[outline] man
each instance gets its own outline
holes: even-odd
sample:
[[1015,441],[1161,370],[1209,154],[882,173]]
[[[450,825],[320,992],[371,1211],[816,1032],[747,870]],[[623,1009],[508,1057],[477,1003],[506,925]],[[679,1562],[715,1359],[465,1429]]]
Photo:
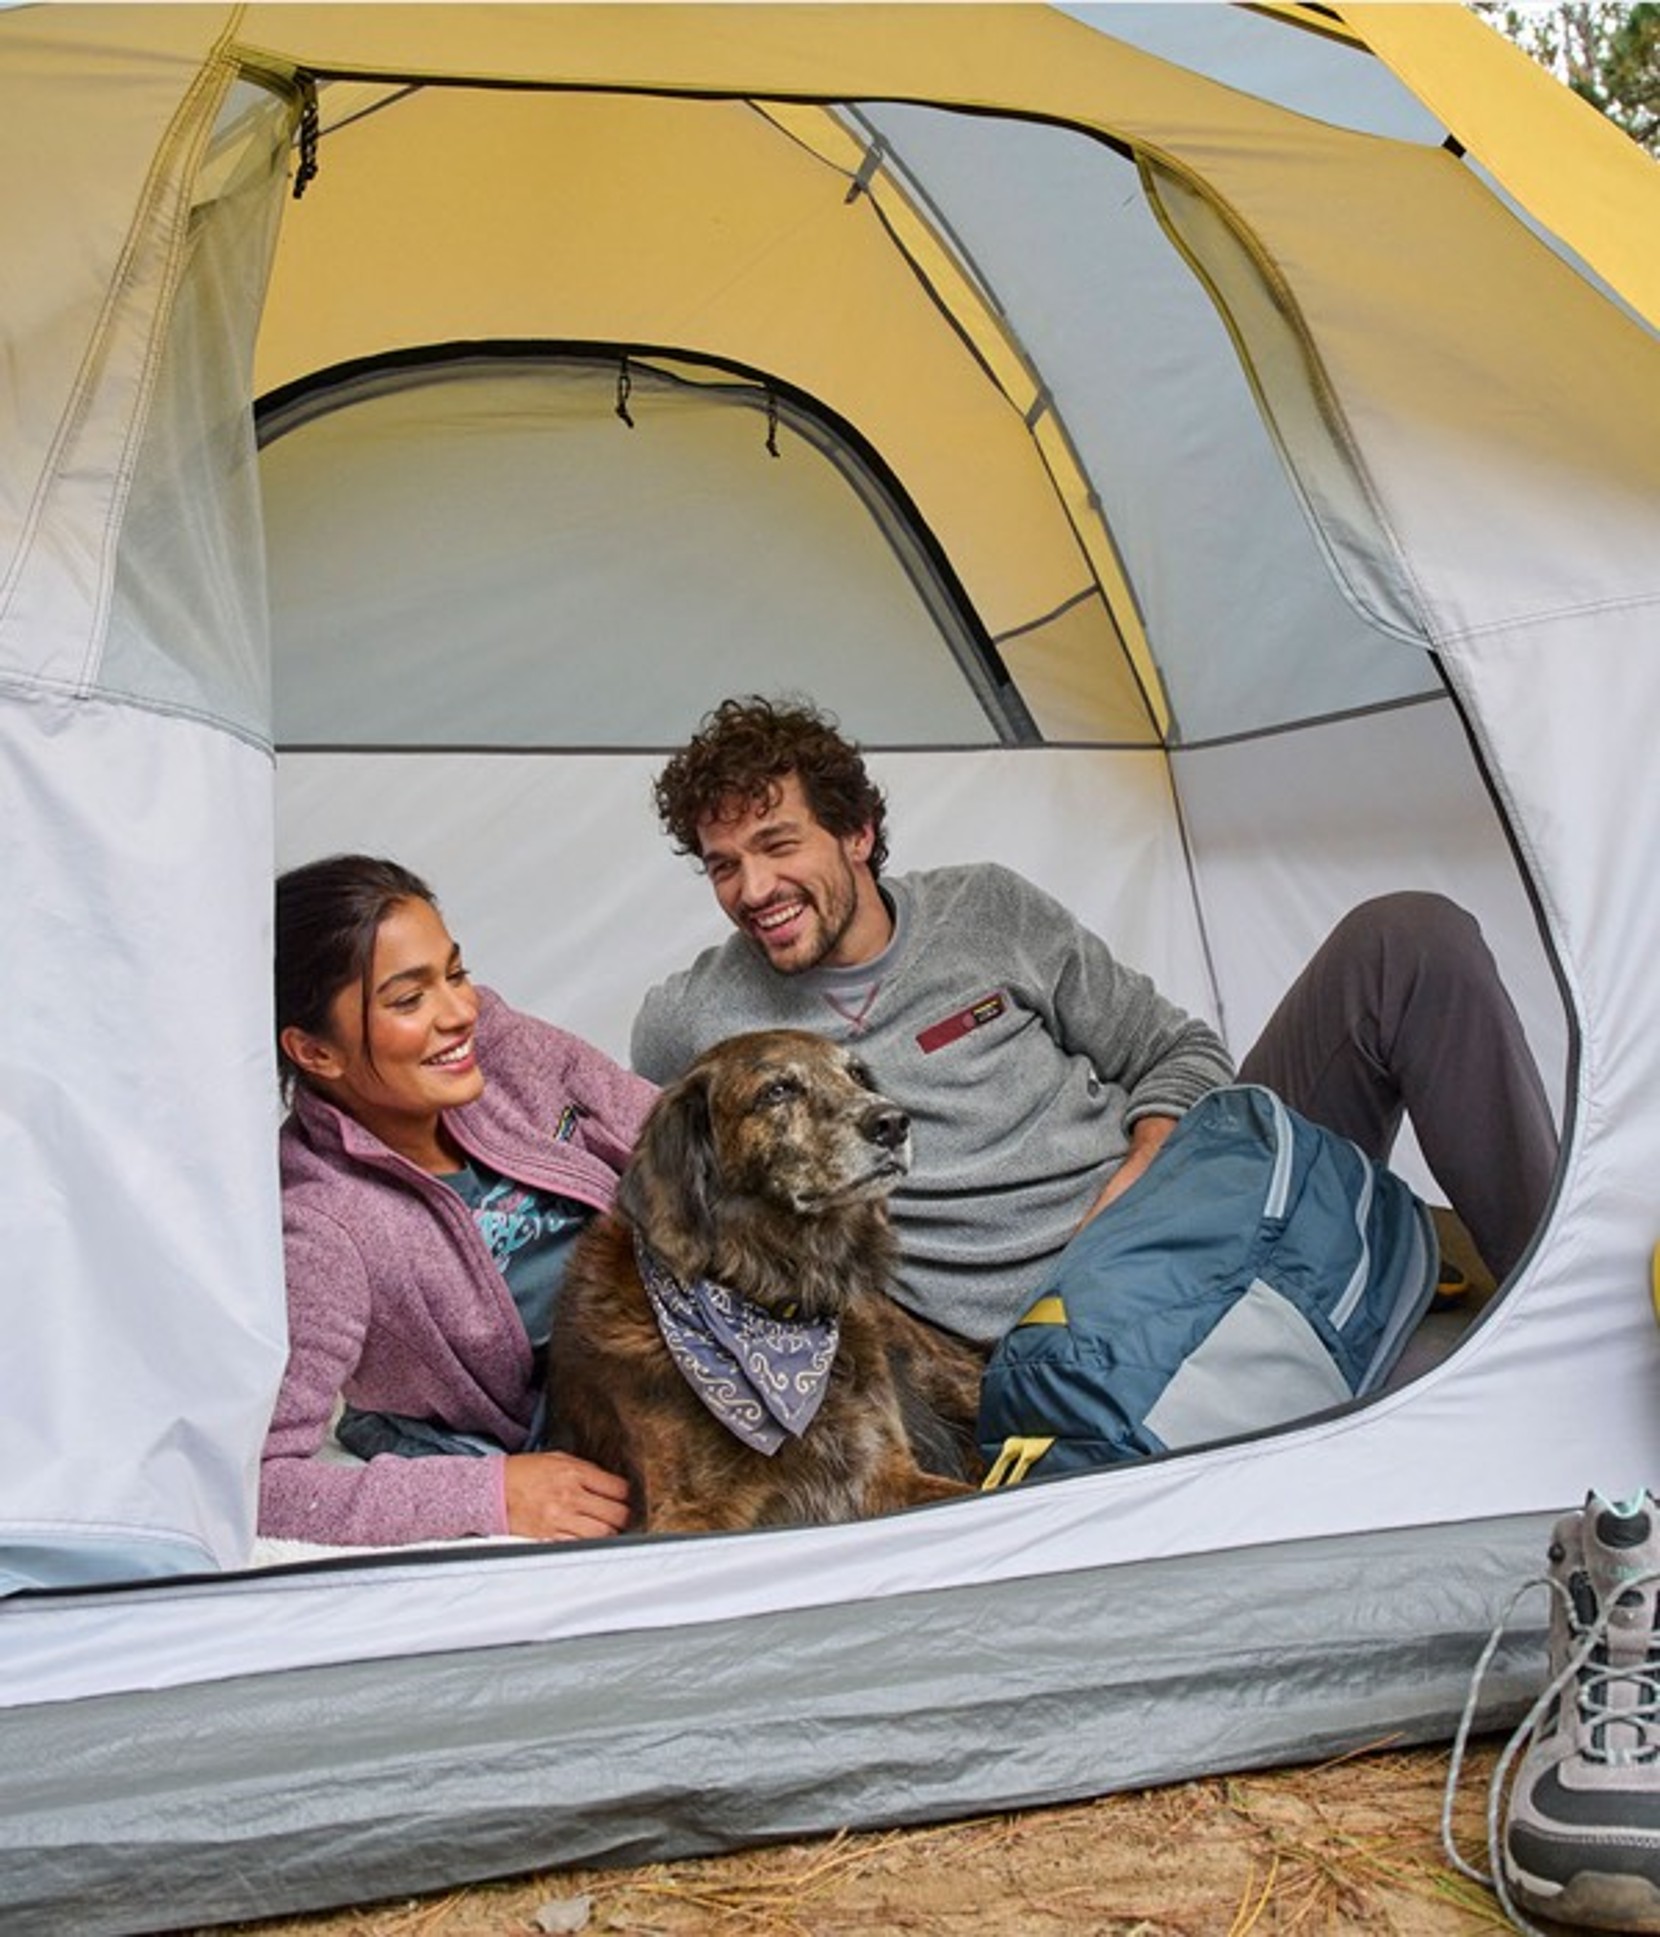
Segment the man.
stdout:
[[[1174,1006],[1051,897],[1004,867],[977,863],[883,880],[885,804],[855,749],[811,706],[725,700],[656,781],[658,814],[680,850],[698,858],[737,934],[649,993],[634,1026],[633,1064],[645,1077],[667,1083],[710,1043],[745,1029],[794,1025],[856,1043],[877,1084],[913,1116],[917,1165],[893,1203],[903,1251],[899,1295],[934,1323],[989,1344],[1022,1316],[1047,1266],[1083,1223],[1135,1182],[1185,1109],[1234,1073],[1216,1033]],[[1557,1153],[1550,1111],[1518,1021],[1473,919],[1439,897],[1409,894],[1368,903],[1338,927],[1282,1004],[1239,1072],[1382,1159],[1409,1108],[1426,1155],[1490,1268],[1502,1276],[1518,1260],[1543,1212]]]

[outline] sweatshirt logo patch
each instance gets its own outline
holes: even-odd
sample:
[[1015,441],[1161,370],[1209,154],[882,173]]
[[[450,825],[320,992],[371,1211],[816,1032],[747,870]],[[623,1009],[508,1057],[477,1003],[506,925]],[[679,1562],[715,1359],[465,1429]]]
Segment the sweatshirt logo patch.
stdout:
[[916,1041],[924,1053],[930,1054],[960,1039],[974,1030],[986,1026],[1004,1014],[1007,1006],[1005,996],[999,991],[986,995],[918,1033]]

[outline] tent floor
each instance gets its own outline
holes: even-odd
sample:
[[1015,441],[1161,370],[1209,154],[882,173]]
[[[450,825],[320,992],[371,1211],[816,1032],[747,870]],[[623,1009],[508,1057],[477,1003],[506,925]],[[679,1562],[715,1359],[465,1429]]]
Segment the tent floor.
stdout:
[[1455,1299],[1437,1299],[1408,1341],[1400,1359],[1384,1387],[1391,1391],[1424,1374],[1449,1356],[1495,1295],[1498,1286],[1484,1265],[1461,1221],[1448,1208],[1436,1207],[1431,1210],[1444,1265],[1457,1266],[1469,1280],[1470,1289]]

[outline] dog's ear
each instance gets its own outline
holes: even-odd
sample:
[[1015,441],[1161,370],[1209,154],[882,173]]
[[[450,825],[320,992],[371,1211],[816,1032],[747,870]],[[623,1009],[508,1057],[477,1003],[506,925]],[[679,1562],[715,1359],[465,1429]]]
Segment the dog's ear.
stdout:
[[707,1082],[703,1073],[693,1073],[664,1091],[653,1106],[617,1193],[617,1207],[678,1276],[702,1272],[713,1246],[717,1175]]

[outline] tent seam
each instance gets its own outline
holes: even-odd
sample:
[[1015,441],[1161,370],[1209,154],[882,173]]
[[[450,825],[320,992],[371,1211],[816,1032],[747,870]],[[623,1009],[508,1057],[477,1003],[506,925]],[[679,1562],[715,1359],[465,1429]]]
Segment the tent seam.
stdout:
[[[1185,166],[1150,148],[1137,157],[1146,197],[1168,239],[1206,290],[1233,344],[1247,381],[1319,550],[1342,597],[1367,625],[1421,648],[1435,636],[1428,622],[1429,603],[1363,457],[1299,307],[1272,257],[1237,211]],[[1215,279],[1194,252],[1161,197],[1148,163],[1155,161],[1219,216],[1255,269],[1274,308],[1288,327],[1298,348],[1318,414],[1356,485],[1408,592],[1418,630],[1414,632],[1369,609],[1351,583],[1305,485],[1242,332]]]
[[[158,162],[177,153],[181,167],[165,215],[158,208],[155,219],[170,231],[163,254],[160,293],[152,315],[132,410],[115,470],[114,485],[103,522],[96,604],[79,681],[91,691],[107,645],[106,633],[114,596],[119,539],[154,401],[156,386],[188,251],[189,225],[184,216],[204,151],[211,138],[214,116],[237,77],[237,65],[222,52],[242,11],[239,7],[218,46],[203,64],[158,150]],[[162,184],[158,184],[146,203],[162,201]]]
[[46,697],[83,704],[104,704],[182,720],[223,733],[274,759],[276,748],[271,739],[207,709],[102,685],[42,675],[20,675],[0,670],[0,691],[27,699]]
[[1586,600],[1525,614],[1491,620],[1474,625],[1442,629],[1431,635],[1438,644],[1455,644],[1461,641],[1477,641],[1517,630],[1552,625],[1567,619],[1614,612],[1637,612],[1660,606],[1660,590],[1633,596]]
[[197,73],[154,153],[102,305],[89,337],[57,431],[48,450],[21,532],[13,562],[0,587],[0,621],[9,613],[39,532],[39,525],[66,452],[74,436],[86,420],[94,387],[93,378],[110,333],[113,317],[132,277],[136,259],[149,226],[148,215],[160,194],[166,159],[175,144],[175,129],[187,117],[216,55],[210,55]]
[[[1167,739],[1174,730],[1174,707],[1160,680],[1136,586],[1102,499],[1053,390],[1014,324],[993,282],[906,160],[898,145],[869,121],[856,101],[790,102],[792,106],[817,106],[839,132],[864,151],[864,165],[856,173],[768,113],[763,97],[745,103],[776,131],[849,186],[847,201],[862,197],[899,258],[997,397],[1021,416],[1061,520],[1071,537],[1153,730]],[[936,243],[945,259],[955,267],[989,327],[1030,385],[1032,403],[1024,406],[998,372],[940,282],[907,241],[883,201],[881,177],[887,192]],[[1112,570],[1103,574],[1054,458],[1034,429],[1046,414],[1064,451]],[[942,104],[940,113],[961,112],[957,104]],[[1090,139],[1092,130],[1075,130]]]
[[[1032,439],[1032,448],[1050,484],[1060,516],[1072,534],[1089,581],[1099,599],[1154,730],[1167,740],[1175,728],[1174,703],[1161,681],[1134,581],[1094,477],[1070,431],[1054,392],[991,281],[960,236],[911,171],[899,149],[850,105],[847,111],[867,133],[874,151],[879,149],[892,189],[936,232],[980,298],[1008,348],[1033,387],[1034,403],[1025,410],[996,374],[925,269],[906,244],[869,185],[864,193],[892,243],[1007,405],[1021,414]],[[1047,415],[1086,494],[1086,505],[1117,574],[1141,650],[1132,645],[1049,452],[1034,431],[1041,416]]]

